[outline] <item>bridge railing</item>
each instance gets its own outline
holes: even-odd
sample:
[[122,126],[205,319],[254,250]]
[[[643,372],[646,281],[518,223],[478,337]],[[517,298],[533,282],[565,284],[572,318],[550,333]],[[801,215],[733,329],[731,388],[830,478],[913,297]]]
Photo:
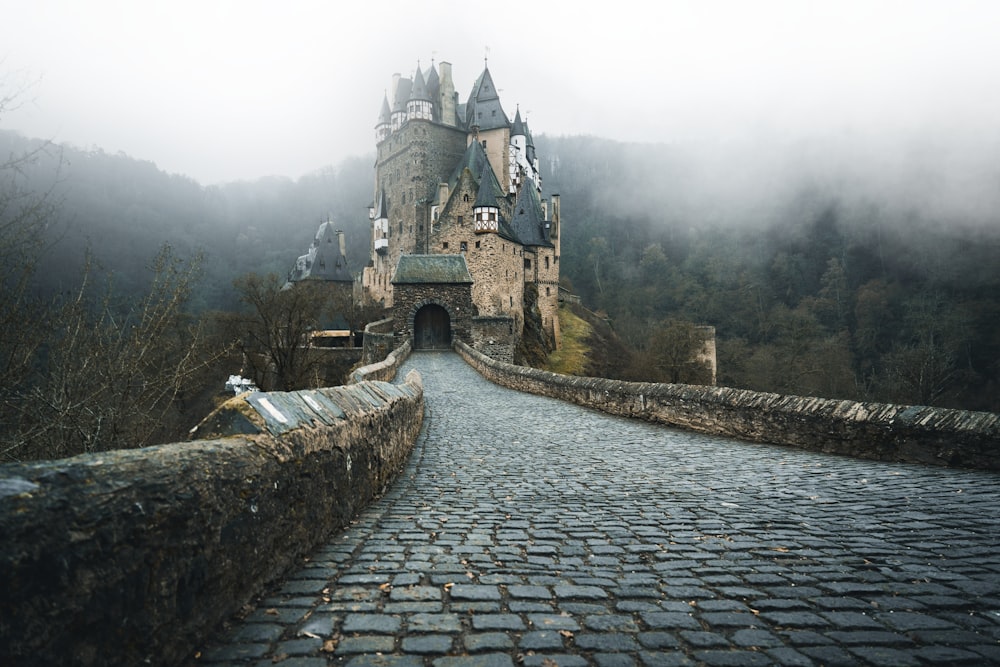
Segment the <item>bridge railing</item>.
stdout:
[[423,391],[420,376],[412,371],[403,384],[369,381],[348,386],[297,392],[250,393],[232,398],[197,427],[198,441],[84,455],[58,461],[0,465],[0,665],[176,665],[206,640],[206,635],[337,529],[344,527],[363,506],[382,493],[403,465],[419,432],[423,413]]
[[900,461],[1000,471],[1000,414],[929,407],[871,403],[783,395],[720,387],[627,382],[607,379],[561,375],[534,368],[518,366],[491,359],[459,341],[454,348],[484,377],[500,385],[531,393],[554,397],[617,415],[637,418],[690,430],[751,441],[783,445],[874,460]]

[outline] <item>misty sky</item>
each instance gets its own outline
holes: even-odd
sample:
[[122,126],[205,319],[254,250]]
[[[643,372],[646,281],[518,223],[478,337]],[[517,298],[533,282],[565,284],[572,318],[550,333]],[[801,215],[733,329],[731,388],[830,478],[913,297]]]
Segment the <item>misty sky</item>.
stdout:
[[32,84],[17,109],[4,111],[0,128],[152,161],[168,172],[186,174],[205,184],[275,174],[296,177],[349,156],[373,152],[374,125],[383,95],[395,71],[407,76],[435,60],[452,62],[457,90],[464,101],[487,56],[506,111],[512,115],[519,103],[535,134],[588,134],[626,141],[703,142],[716,145],[751,137],[780,140],[815,134],[884,138],[911,133],[995,148],[1000,147],[1000,1],[759,0],[586,3],[538,0],[523,4],[505,21],[482,13],[511,4],[426,1],[361,2],[226,0],[0,0],[0,78],[6,95],[25,82]]

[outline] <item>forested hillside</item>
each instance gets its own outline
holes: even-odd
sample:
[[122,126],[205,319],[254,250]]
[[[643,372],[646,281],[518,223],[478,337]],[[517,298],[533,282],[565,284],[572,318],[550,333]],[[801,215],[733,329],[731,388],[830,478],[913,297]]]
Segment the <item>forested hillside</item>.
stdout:
[[[938,155],[933,146],[915,145],[888,161],[842,141],[774,147],[767,144],[703,147],[623,144],[590,137],[550,137],[536,136],[546,193],[560,193],[563,203],[562,276],[589,309],[602,312],[633,353],[622,357],[619,376],[632,379],[665,380],[659,349],[667,326],[683,321],[717,328],[719,384],[792,394],[1000,410],[1000,192],[997,166],[960,155]],[[45,226],[45,249],[34,287],[42,294],[66,293],[78,283],[86,248],[117,279],[119,298],[143,294],[151,275],[147,268],[165,241],[181,259],[203,254],[202,273],[187,304],[192,313],[240,308],[232,281],[249,273],[285,275],[328,215],[346,232],[349,258],[356,272],[367,262],[372,158],[352,158],[295,181],[279,177],[209,187],[160,171],[151,163],[94,149],[48,147],[25,169],[24,182],[57,205]],[[0,154],[19,154],[39,144],[8,132],[0,132]]]
[[889,164],[838,141],[776,147],[770,153],[764,144],[697,153],[683,147],[619,144],[592,138],[537,138],[538,155],[547,156],[545,191],[561,193],[563,204],[562,274],[590,308],[604,313],[636,354],[622,376],[636,379],[663,380],[654,340],[667,321],[685,321],[717,328],[719,384],[784,393],[944,406],[993,411],[1000,409],[1000,187],[1000,169],[969,155],[946,154],[918,144]]
[[88,247],[97,264],[113,274],[120,288],[141,295],[149,278],[148,266],[162,244],[169,243],[180,257],[203,254],[203,277],[190,303],[193,310],[236,308],[233,280],[249,272],[287,274],[298,256],[306,251],[321,221],[332,219],[346,232],[349,259],[358,271],[367,260],[369,238],[367,208],[371,198],[371,158],[354,158],[294,180],[278,177],[206,187],[186,177],[163,173],[153,163],[118,154],[66,146],[49,146],[0,130],[0,156],[19,155],[41,148],[22,168],[25,173],[18,185],[35,192],[48,192],[48,200],[56,205],[47,226],[46,248],[37,278],[39,289],[57,292],[72,288],[78,281]]

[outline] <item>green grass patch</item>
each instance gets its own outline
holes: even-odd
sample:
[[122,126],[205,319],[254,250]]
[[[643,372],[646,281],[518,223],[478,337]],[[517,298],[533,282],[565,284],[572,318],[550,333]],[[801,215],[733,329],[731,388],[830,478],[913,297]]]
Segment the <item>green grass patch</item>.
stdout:
[[583,375],[588,362],[589,348],[587,341],[592,332],[591,325],[564,307],[560,307],[558,313],[561,335],[561,347],[549,355],[544,370],[562,374],[575,375]]

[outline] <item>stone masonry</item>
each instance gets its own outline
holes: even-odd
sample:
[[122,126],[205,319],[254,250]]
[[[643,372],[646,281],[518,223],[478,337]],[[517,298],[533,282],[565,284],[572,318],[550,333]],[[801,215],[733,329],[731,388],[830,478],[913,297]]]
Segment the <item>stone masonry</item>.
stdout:
[[452,352],[415,352],[400,371],[417,368],[424,380],[426,419],[409,465],[387,495],[359,516],[349,529],[312,553],[241,620],[219,632],[186,664],[213,665],[499,667],[555,665],[1000,665],[1000,477],[996,473],[854,459],[677,430],[498,387],[480,377]]

